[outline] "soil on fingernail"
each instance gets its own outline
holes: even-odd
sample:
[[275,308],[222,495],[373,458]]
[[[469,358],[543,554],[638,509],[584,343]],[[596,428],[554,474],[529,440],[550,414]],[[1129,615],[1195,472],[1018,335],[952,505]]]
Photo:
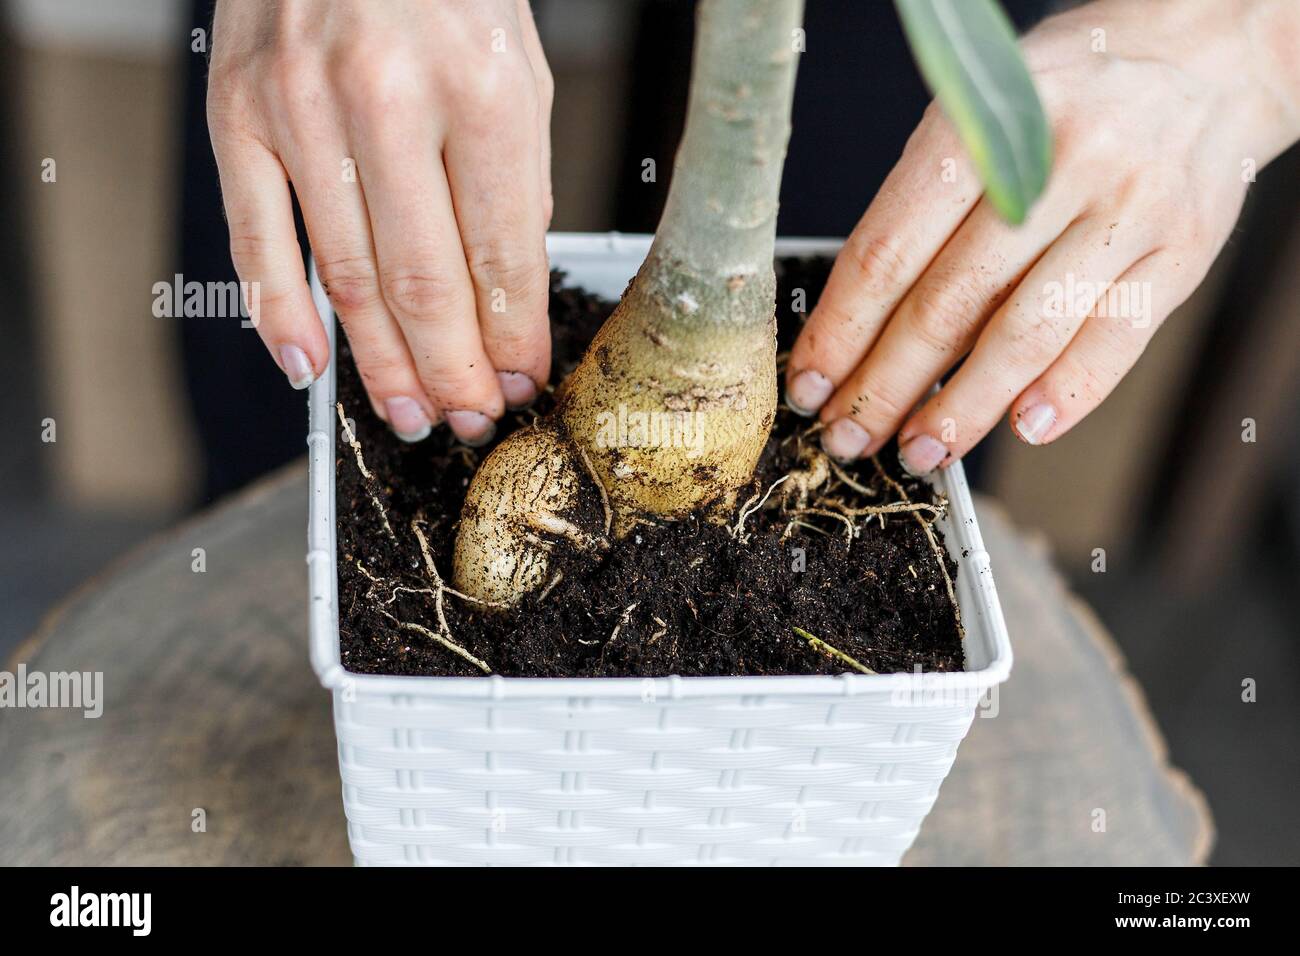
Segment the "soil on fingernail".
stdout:
[[[778,506],[779,487],[769,504],[746,518],[743,543],[699,513],[681,522],[639,526],[594,563],[561,562],[562,578],[543,596],[531,596],[513,612],[486,611],[448,594],[442,601],[451,639],[498,674],[509,676],[610,676],[834,674],[853,669],[794,632],[798,627],[876,672],[961,670],[964,662],[959,626],[938,561],[921,524],[909,512],[856,519],[859,535],[847,543],[843,522],[804,515],[791,527],[791,514]],[[372,412],[346,342],[339,333],[337,397],[354,423],[366,464],[374,475],[393,535],[387,533],[349,445],[336,440],[338,590],[342,665],[357,673],[481,676],[483,670],[420,632],[398,626],[400,621],[438,632],[437,609],[412,521],[419,519],[441,578],[450,583],[456,527],[468,485],[479,462],[506,436],[552,408],[553,394],[543,393],[531,409],[502,417],[491,445],[470,450],[443,428],[418,445],[403,444]],[[615,304],[567,285],[558,273],[552,276],[550,310],[554,356],[552,385],[569,373]],[[778,260],[778,352],[788,352],[804,317],[789,310],[795,288],[806,291],[809,313],[829,274],[829,259]],[[739,494],[740,504],[800,465],[798,448],[810,422],[781,406],[752,486]],[[929,486],[903,473],[892,443],[875,457],[914,502],[936,503]],[[842,469],[857,483],[875,490],[872,504],[900,500],[869,458]],[[954,584],[958,568],[944,557]]]

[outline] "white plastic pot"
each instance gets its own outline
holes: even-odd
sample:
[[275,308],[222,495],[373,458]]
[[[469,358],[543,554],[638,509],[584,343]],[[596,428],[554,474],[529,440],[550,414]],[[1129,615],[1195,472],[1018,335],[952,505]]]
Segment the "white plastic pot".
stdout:
[[[965,631],[965,673],[767,677],[603,678],[410,677],[349,674],[340,664],[335,539],[335,378],[333,362],[310,390],[310,642],[313,667],[333,696],[344,806],[357,864],[896,864],[915,838],[985,692],[1008,677],[1012,654],[963,471],[958,463],[935,478],[951,507],[940,527],[959,570],[956,585]],[[616,299],[648,250],[649,236],[557,234],[547,239],[552,265],[566,271],[572,283]],[[835,254],[837,240],[781,240],[777,254]],[[333,341],[333,313],[313,271],[311,287]]]

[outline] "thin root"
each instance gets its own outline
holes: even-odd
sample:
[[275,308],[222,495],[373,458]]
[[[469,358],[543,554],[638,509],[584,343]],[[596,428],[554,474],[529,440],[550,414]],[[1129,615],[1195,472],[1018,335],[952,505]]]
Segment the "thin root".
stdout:
[[440,644],[472,664],[486,674],[491,674],[492,670],[487,664],[447,637],[417,624],[400,620],[380,609],[380,613],[401,629],[420,634]]
[[843,483],[855,491],[868,497],[875,497],[879,493],[874,489],[861,484],[854,479],[840,466],[832,460],[828,458],[828,462],[832,472]]
[[899,513],[913,513],[923,511],[929,511],[932,515],[932,520],[941,516],[945,510],[941,507],[928,503],[906,501],[854,508],[837,499],[822,499],[820,503],[828,507],[834,508],[845,515],[853,517],[868,517],[872,516]]
[[634,602],[623,611],[618,622],[613,629],[602,650],[601,657],[603,661],[605,653],[618,637],[623,627],[628,624],[632,611],[638,606],[640,602]]
[[830,536],[830,533],[824,529],[807,522],[805,522],[794,519],[789,522],[780,540],[784,540],[791,532],[794,527],[800,527],[824,536]]
[[[953,583],[946,566],[946,556],[933,531],[931,524],[914,511],[913,515],[924,531],[934,553],[946,586],[947,591],[955,616],[958,634],[964,637],[964,629]],[[886,473],[877,455],[872,455],[872,461],[877,472],[886,483],[890,485],[903,500],[910,503],[910,499],[903,487]]]
[[744,524],[748,517],[755,512],[761,509],[776,488],[792,477],[788,474],[776,480],[759,499],[757,494],[748,499],[742,508],[737,522],[731,532],[733,538],[739,538],[743,543],[747,541],[747,536],[743,535]]
[[354,563],[360,573],[373,583],[376,584],[384,584],[385,582],[371,574],[358,558]]
[[577,447],[583,463],[590,477],[596,486],[600,496],[604,514],[604,534],[608,538],[612,525],[612,511],[607,492],[587,453],[579,443]]
[[782,505],[787,508],[793,499],[797,507],[802,508],[807,506],[811,493],[825,485],[831,479],[830,460],[821,450],[813,448],[803,448],[798,459],[805,463],[805,467],[791,470],[788,475],[793,481],[782,490]]
[[538,603],[543,602],[546,598],[563,579],[563,572],[559,570],[545,587],[537,599]]
[[850,543],[857,533],[856,529],[851,519],[847,516],[838,512],[820,508],[801,508],[790,513],[794,516],[815,515],[837,519],[845,524],[846,542]]
[[435,588],[439,591],[478,605],[496,608],[506,608],[506,604],[484,600],[461,592],[447,585],[437,570],[432,558],[427,540],[420,527],[421,519],[417,518],[412,520],[411,525],[419,543],[427,571],[435,584]]
[[341,402],[336,402],[336,409],[343,431],[344,439],[354,452],[356,463],[361,474],[368,494],[380,516],[384,529],[390,538],[396,543],[396,537],[390,525],[386,509],[380,500],[378,481],[366,466],[362,452],[362,447],[350,425]]

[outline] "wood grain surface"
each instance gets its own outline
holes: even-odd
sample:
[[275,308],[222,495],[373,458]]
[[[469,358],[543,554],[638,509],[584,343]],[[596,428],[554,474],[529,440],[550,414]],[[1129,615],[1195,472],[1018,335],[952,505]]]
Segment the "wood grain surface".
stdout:
[[[350,864],[328,695],[317,683],[306,656],[305,466],[298,464],[128,555],[70,597],[4,669],[103,671],[105,708],[98,720],[62,709],[0,709],[0,864],[308,864]],[[1043,550],[1014,531],[996,505],[982,499],[976,503],[1017,658],[1012,678],[999,695],[996,718],[977,718],[916,844],[904,861],[910,865],[1128,864],[1173,865],[1205,862],[1212,839],[1210,816],[1197,789],[1169,764],[1158,732],[1108,636],[1086,607],[1068,593]],[[204,548],[206,571],[193,571],[194,548]],[[194,831],[200,809],[206,830]]]

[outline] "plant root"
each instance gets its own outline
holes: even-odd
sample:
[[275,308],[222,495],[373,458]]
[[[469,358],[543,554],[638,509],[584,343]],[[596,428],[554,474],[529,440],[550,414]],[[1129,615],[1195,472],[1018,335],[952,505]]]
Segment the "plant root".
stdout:
[[923,530],[937,561],[955,617],[958,633],[965,636],[954,584],[946,566],[946,553],[938,541],[932,526],[946,511],[946,500],[937,505],[926,502],[913,502],[904,488],[885,471],[876,455],[871,459],[878,476],[901,500],[873,505],[853,505],[829,494],[839,484],[862,496],[877,498],[879,491],[855,479],[817,448],[802,447],[804,439],[821,429],[821,422],[796,435],[801,448],[799,458],[805,467],[792,470],[775,481],[763,495],[754,494],[742,506],[736,523],[728,529],[733,539],[745,545],[751,536],[743,532],[746,521],[764,506],[777,487],[790,481],[781,497],[781,509],[791,516],[779,539],[785,541],[796,527],[823,534],[829,532],[799,518],[813,516],[833,519],[843,524],[846,546],[862,533],[853,519],[877,517],[883,529],[886,514],[911,514]]
[[419,526],[424,520],[418,517],[411,522],[411,526],[418,540],[426,568],[431,578],[435,583],[435,588],[442,594],[448,594],[453,596],[481,606],[496,608],[503,608],[508,606],[502,603],[485,600],[462,592],[446,584],[434,564],[426,538]]
[[562,581],[564,576],[562,571],[557,571],[553,578],[544,588],[537,598],[538,603],[543,602],[546,598]]
[[879,494],[876,489],[861,484],[848,475],[843,468],[827,457],[827,462],[834,476],[844,484],[856,492],[868,497],[875,497]]
[[867,674],[877,674],[877,672],[869,668],[850,656],[801,628],[793,627],[794,633],[809,643],[814,649],[822,652],[847,664],[859,672]]
[[[921,526],[935,555],[954,612],[958,634],[964,639],[965,633],[953,582],[946,566],[946,554],[935,536],[930,522],[921,517],[918,511],[913,511],[913,516]],[[881,464],[877,455],[872,455],[872,461],[877,473],[905,502],[912,503],[902,486],[888,475]]]
[[789,535],[794,527],[800,527],[824,536],[830,536],[830,533],[824,529],[812,524],[794,519],[788,523],[780,539],[785,540]]
[[830,459],[819,449],[808,447],[800,452],[800,461],[805,463],[805,467],[793,470],[787,474],[792,482],[784,488],[782,494],[783,507],[789,507],[793,498],[797,508],[806,508],[811,494],[825,485],[831,476]]
[[629,623],[631,615],[640,602],[632,602],[623,612],[601,651],[601,656],[602,660],[609,647],[613,644],[618,637],[623,627]]
[[378,481],[365,464],[361,445],[352,429],[341,402],[336,402],[336,409],[343,431],[345,441],[353,450],[357,466],[362,476],[368,495],[379,513],[384,529],[392,541],[396,543],[396,537],[389,522],[387,511],[380,498],[381,491]]
[[438,643],[475,666],[485,674],[491,674],[492,670],[487,664],[447,637],[415,623],[403,621],[380,609],[379,613],[394,623],[398,628],[419,634]]
[[[610,549],[610,542],[607,537],[589,534],[570,521],[553,514],[542,514],[537,513],[527,515],[524,520],[533,531],[552,535],[566,539],[577,550],[587,552],[595,550],[604,551]],[[551,550],[551,543],[540,536],[530,537],[531,542],[547,550]],[[497,607],[505,607],[505,604],[485,602]]]
[[849,517],[869,517],[879,515],[902,513],[913,513],[923,511],[929,511],[932,516],[932,520],[936,520],[944,514],[944,508],[929,503],[904,501],[887,503],[882,505],[868,506],[853,508],[838,499],[824,498],[819,502]]
[[[427,575],[433,584],[432,588],[416,588],[380,579],[370,572],[359,559],[354,561],[356,569],[373,584],[366,592],[365,597],[377,601],[374,609],[400,629],[419,634],[439,644],[469,662],[486,674],[492,674],[491,667],[455,641],[445,612],[444,597],[448,595],[482,606],[497,607],[501,606],[464,593],[446,584],[436,567],[425,535],[421,527],[423,520],[421,516],[411,520],[411,528],[419,545]],[[439,628],[437,632],[416,623],[401,620],[385,610],[403,593],[433,596]],[[391,589],[388,598],[379,602],[375,594],[375,587]]]
[[776,488],[792,478],[792,474],[787,474],[776,480],[761,497],[757,494],[751,496],[742,507],[736,525],[730,529],[732,538],[737,538],[743,543],[748,542],[748,536],[743,534],[744,524],[748,517],[755,512],[761,509]]
[[798,509],[790,513],[794,516],[802,516],[811,515],[827,517],[836,519],[844,523],[846,543],[851,544],[853,538],[858,535],[858,531],[849,517],[841,513],[821,508],[811,507]]
[[[613,514],[607,491],[587,452],[580,445],[576,445],[582,462],[599,493],[604,515],[603,529],[607,540],[612,530]],[[608,540],[605,545],[608,547]]]

